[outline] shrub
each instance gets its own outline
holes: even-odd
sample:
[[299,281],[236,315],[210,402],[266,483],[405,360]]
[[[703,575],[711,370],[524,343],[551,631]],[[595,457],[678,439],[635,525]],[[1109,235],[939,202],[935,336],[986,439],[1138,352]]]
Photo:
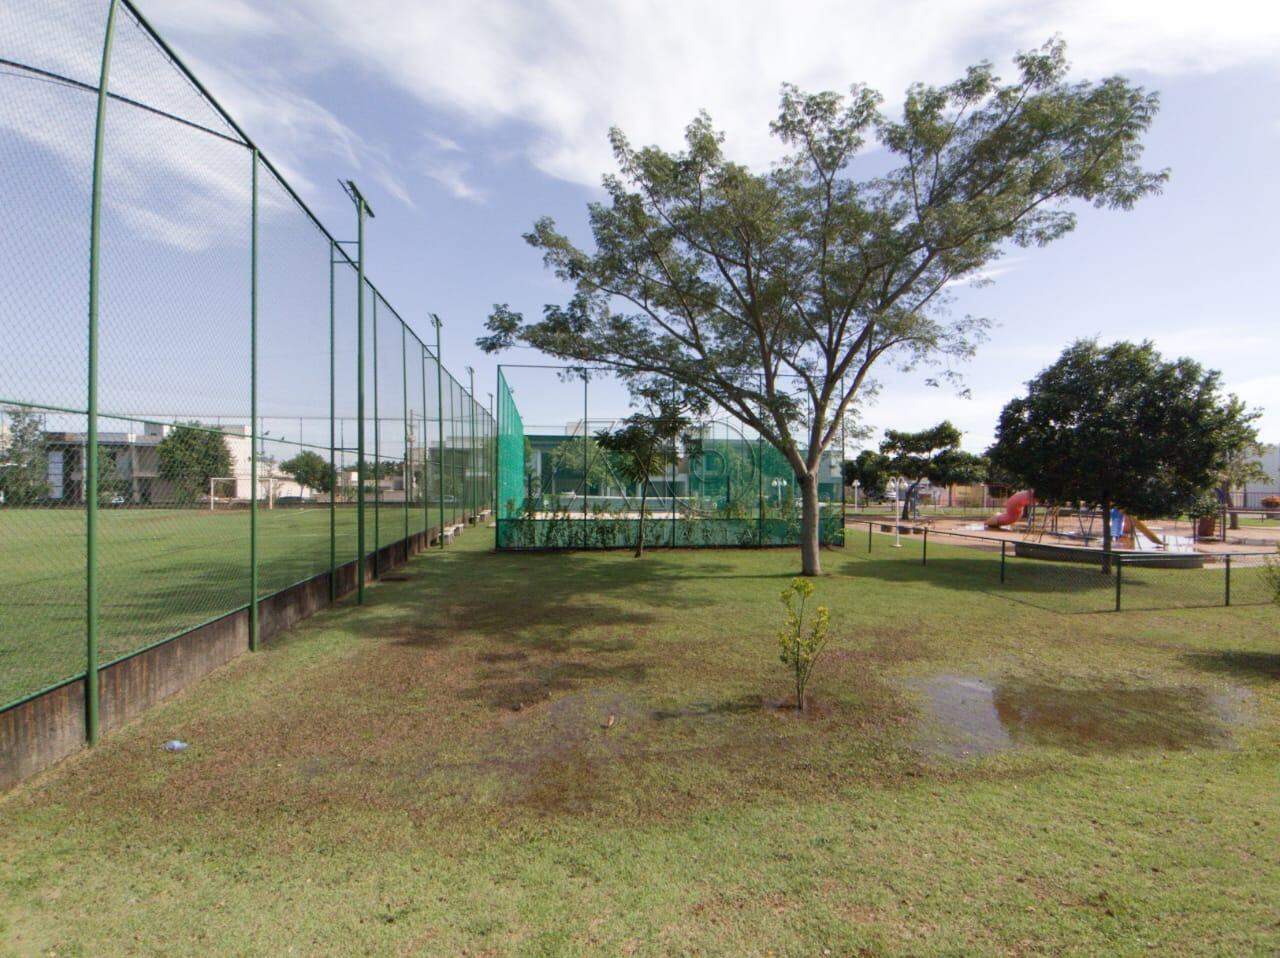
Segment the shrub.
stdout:
[[1262,497],[1261,502],[1264,509],[1280,509],[1280,496],[1274,495]]
[[1280,549],[1276,556],[1267,556],[1264,560],[1263,576],[1265,584],[1273,601],[1280,606]]
[[780,599],[786,611],[786,622],[778,633],[780,661],[793,671],[796,695],[796,710],[803,710],[807,685],[817,661],[826,645],[830,611],[824,606],[818,606],[812,624],[806,628],[806,603],[815,590],[812,582],[805,578],[795,578],[789,586],[781,592]]

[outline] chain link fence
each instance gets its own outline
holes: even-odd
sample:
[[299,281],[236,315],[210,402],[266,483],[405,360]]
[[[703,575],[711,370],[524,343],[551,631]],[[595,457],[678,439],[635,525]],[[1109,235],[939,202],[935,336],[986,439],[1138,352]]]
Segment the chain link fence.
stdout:
[[362,559],[378,575],[379,549],[465,523],[491,509],[495,430],[491,415],[440,363],[439,334],[429,345],[364,275],[362,244],[336,240],[286,180],[128,0],[7,0],[0,8],[0,166],[5,176],[5,229],[0,234],[0,697],[0,710],[83,676],[89,737],[96,737],[96,676],[108,665],[230,613],[256,609],[261,599]]
[[1266,605],[1280,600],[1280,555],[1261,552],[1113,553],[1108,560],[1099,550],[1043,545],[1031,541],[951,531],[887,520],[849,520],[847,535],[851,555],[883,564],[883,575],[894,578],[928,577],[953,587],[977,590],[1053,611],[1070,613]]

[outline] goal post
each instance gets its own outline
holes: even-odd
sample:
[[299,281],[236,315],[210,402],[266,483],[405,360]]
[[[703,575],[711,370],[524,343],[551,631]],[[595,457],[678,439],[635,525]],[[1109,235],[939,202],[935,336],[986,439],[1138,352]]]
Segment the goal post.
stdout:
[[236,502],[237,481],[235,477],[209,477],[208,501],[210,511],[215,511],[219,506],[228,507]]

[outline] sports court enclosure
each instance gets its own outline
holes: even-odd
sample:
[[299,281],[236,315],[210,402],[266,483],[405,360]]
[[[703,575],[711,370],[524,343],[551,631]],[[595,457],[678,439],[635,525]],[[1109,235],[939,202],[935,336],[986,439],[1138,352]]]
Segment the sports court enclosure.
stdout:
[[[635,548],[644,500],[645,547],[760,547],[797,545],[800,539],[801,503],[794,470],[777,448],[726,415],[692,421],[668,454],[668,467],[647,479],[646,489],[623,480],[615,457],[598,446],[597,435],[617,428],[631,411],[622,384],[604,367],[504,364],[498,368],[496,400],[496,547],[501,550],[531,550]],[[835,444],[822,458],[819,486],[821,544],[844,545],[842,451]]]

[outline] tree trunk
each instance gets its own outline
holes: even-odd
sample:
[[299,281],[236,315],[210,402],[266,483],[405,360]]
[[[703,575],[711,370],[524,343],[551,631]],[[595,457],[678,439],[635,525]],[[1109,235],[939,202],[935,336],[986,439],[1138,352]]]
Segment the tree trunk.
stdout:
[[802,576],[816,576],[821,574],[819,531],[819,515],[818,482],[816,474],[808,473],[797,476],[802,495],[801,551],[802,561]]
[[[640,515],[636,548],[634,555],[635,559],[642,557],[644,544],[645,520],[645,516],[647,495],[647,482],[642,483],[640,509]],[[672,501],[672,506],[674,510],[674,495]]]
[[1101,570],[1103,574],[1109,574],[1111,570],[1112,532],[1111,518],[1112,502],[1107,495],[1103,500],[1103,553]]
[[899,519],[903,521],[910,521],[910,505],[912,496],[916,491],[923,480],[918,480],[912,481],[912,484],[908,487],[907,492],[902,502],[902,507]]

